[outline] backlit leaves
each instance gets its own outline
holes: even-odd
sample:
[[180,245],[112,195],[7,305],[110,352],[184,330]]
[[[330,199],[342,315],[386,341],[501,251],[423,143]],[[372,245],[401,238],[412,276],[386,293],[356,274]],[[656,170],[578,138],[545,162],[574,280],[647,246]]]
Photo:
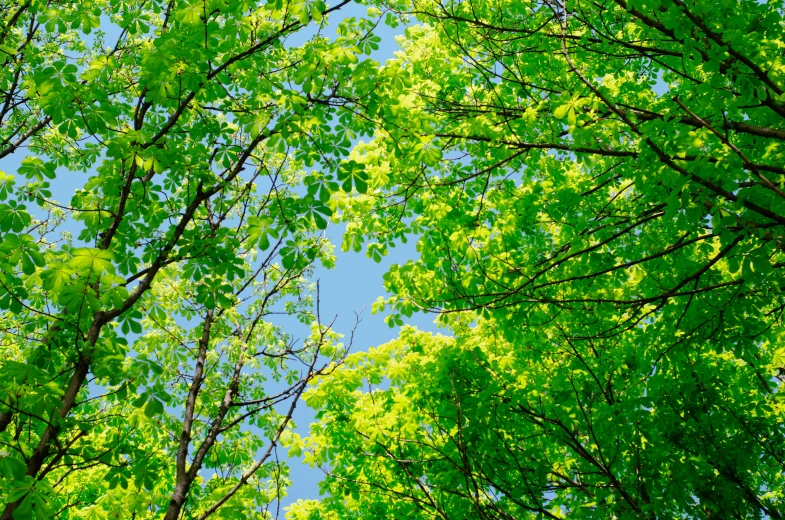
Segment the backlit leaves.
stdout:
[[[331,379],[323,379],[308,397],[318,414],[307,459],[327,471],[323,500],[294,505],[290,518],[605,518],[781,516],[783,507],[781,458],[785,453],[777,395],[783,382],[781,359],[785,206],[778,143],[785,138],[781,96],[785,88],[778,50],[785,38],[779,8],[755,2],[697,2],[502,2],[376,3],[422,22],[408,27],[399,52],[384,65],[375,103],[367,105],[361,117],[376,124],[373,140],[356,145],[351,157],[371,172],[368,195],[350,198],[343,249],[362,249],[374,260],[404,235],[416,237],[418,257],[388,270],[384,285],[394,295],[374,305],[394,327],[419,310],[437,313],[452,339],[404,331],[397,341],[349,359]],[[384,163],[383,183],[373,173]]]
[[[257,460],[289,425],[291,417],[278,408],[297,399],[322,362],[343,356],[334,331],[314,326],[304,345],[280,321],[283,314],[312,327],[316,316],[309,278],[315,263],[332,266],[332,248],[323,233],[335,211],[336,172],[358,131],[349,112],[371,89],[373,68],[361,53],[374,49],[373,20],[351,19],[332,38],[324,37],[325,11],[341,9],[320,1],[276,0],[272,2],[177,1],[173,3],[97,0],[88,4],[45,4],[35,0],[14,6],[3,19],[0,92],[0,241],[0,445],[0,480],[3,518],[72,517],[76,518],[155,517],[201,513],[212,507],[214,518],[262,516],[287,485],[286,468],[271,452]],[[188,503],[171,504],[174,490],[184,485]],[[310,169],[329,155],[314,185]],[[298,30],[320,27],[291,45]]]

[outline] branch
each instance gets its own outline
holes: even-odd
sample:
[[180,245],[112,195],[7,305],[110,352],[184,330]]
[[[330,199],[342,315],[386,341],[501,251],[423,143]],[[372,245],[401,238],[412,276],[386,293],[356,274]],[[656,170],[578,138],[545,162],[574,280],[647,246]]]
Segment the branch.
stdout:
[[29,138],[34,135],[47,125],[51,120],[51,116],[46,116],[14,142],[10,144],[0,151],[0,159],[14,152],[19,147]]

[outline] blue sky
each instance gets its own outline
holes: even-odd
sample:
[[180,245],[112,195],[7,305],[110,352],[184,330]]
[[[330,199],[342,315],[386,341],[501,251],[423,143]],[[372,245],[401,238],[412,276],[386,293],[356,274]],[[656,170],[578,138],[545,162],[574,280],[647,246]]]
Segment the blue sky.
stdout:
[[[313,280],[319,280],[323,322],[336,317],[335,330],[348,335],[355,323],[355,313],[360,313],[360,322],[355,331],[352,352],[363,351],[391,340],[397,336],[399,328],[390,328],[384,321],[385,314],[371,314],[371,304],[380,296],[385,295],[382,277],[392,264],[401,264],[417,257],[416,239],[389,249],[389,253],[379,264],[367,257],[364,252],[341,252],[340,247],[343,225],[331,224],[326,232],[336,247],[336,261],[334,269],[317,268]],[[309,467],[298,460],[289,459],[292,485],[281,505],[285,506],[299,499],[318,498],[318,483],[324,475],[318,469]],[[376,61],[383,63],[400,49],[394,37],[403,34],[405,27],[390,28],[381,23],[375,32],[381,39],[380,48],[371,55]],[[335,36],[334,29],[343,17],[360,17],[365,15],[366,7],[359,4],[352,4],[332,16],[329,27],[324,33],[331,38]],[[314,412],[301,403],[298,407],[295,417],[298,432],[303,436],[307,435],[308,425],[314,418]],[[423,330],[436,331],[433,315],[419,314],[407,319],[407,324],[416,326]],[[305,39],[303,34],[296,39]],[[297,42],[293,38],[290,43]]]

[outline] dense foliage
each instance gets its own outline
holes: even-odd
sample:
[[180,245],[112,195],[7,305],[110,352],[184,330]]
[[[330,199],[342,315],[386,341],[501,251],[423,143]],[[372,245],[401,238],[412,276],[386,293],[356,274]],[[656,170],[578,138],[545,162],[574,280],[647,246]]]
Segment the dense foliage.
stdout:
[[[785,407],[779,395],[785,375],[782,280],[785,209],[785,23],[779,2],[693,0],[375,0],[367,2],[369,19],[345,18],[329,38],[325,26],[349,1],[330,6],[318,0],[31,1],[2,3],[0,95],[0,302],[0,518],[269,518],[288,484],[287,466],[275,453],[279,444],[326,471],[323,500],[298,502],[287,513],[291,519],[719,518],[781,518],[785,513]],[[437,312],[445,336],[404,327],[396,341],[348,357],[333,326],[321,319],[318,287],[308,280],[318,262],[330,267],[336,258],[322,230],[339,218],[347,222],[343,246],[378,260],[399,240],[417,238],[419,258],[392,268],[384,280],[392,296],[378,300],[375,311],[391,310],[390,325],[402,325],[415,311]],[[376,23],[384,16],[388,23],[407,22],[399,53],[382,65],[361,56],[377,49]],[[292,412],[303,394],[319,415],[308,439],[292,431]],[[299,343],[291,333],[298,320],[311,334]]]
[[[366,80],[373,63],[357,57],[377,46],[368,21],[346,18],[332,40],[322,35],[327,16],[348,2],[330,7],[319,1],[275,1],[263,5],[244,1],[47,1],[3,2],[0,35],[0,156],[9,172],[0,174],[0,207],[0,491],[3,520],[37,518],[264,518],[282,495],[288,477],[274,450],[279,443],[297,444],[289,422],[301,392],[328,359],[340,359],[344,350],[330,324],[319,320],[318,291],[307,279],[315,263],[333,264],[332,248],[322,232],[333,211],[327,201],[338,185],[325,176],[335,176],[352,134],[342,122],[330,121],[346,110],[334,98],[364,97],[374,86]],[[306,328],[305,340],[297,342],[288,327],[300,320]],[[322,173],[309,169],[318,157]],[[287,42],[299,32],[299,47]]]
[[453,339],[406,330],[394,343],[352,356],[338,373],[322,380],[306,399],[320,410],[308,458],[328,470],[324,501],[300,503],[292,518],[671,518],[781,518],[785,513],[785,437],[781,391],[785,369],[783,274],[785,90],[783,5],[751,1],[432,1],[399,2],[394,8],[414,14],[423,24],[409,28],[398,57],[384,68],[406,71],[407,84],[385,83],[382,94],[388,98],[374,139],[355,148],[353,159],[365,167],[375,192],[354,199],[346,248],[370,240],[369,253],[384,249],[404,234],[418,234],[420,258],[392,269],[385,279],[394,296],[377,306],[393,305],[397,324],[419,309],[439,311]]

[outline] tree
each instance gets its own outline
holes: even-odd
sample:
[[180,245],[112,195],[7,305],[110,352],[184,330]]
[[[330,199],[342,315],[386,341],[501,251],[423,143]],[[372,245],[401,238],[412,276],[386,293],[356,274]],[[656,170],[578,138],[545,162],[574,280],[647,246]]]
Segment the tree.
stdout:
[[[321,35],[327,16],[349,3],[328,6],[322,1],[273,1],[264,5],[230,0],[48,2],[33,0],[3,4],[0,37],[0,157],[16,171],[0,174],[0,328],[0,492],[3,520],[35,518],[264,518],[287,484],[286,467],[272,451],[281,443],[296,448],[300,441],[291,430],[292,411],[310,378],[323,372],[325,360],[342,358],[344,349],[330,323],[319,319],[318,291],[308,279],[315,262],[333,263],[332,247],[321,233],[333,213],[341,158],[354,134],[343,114],[353,99],[363,99],[374,86],[367,80],[374,62],[357,58],[376,47],[372,20],[346,19],[334,40]],[[275,315],[294,317],[311,329],[303,343],[295,340]],[[307,29],[312,37],[295,47],[286,38]],[[77,186],[70,201],[65,189]]]
[[354,149],[352,159],[368,174],[371,193],[357,196],[344,245],[378,254],[406,234],[419,235],[419,259],[391,269],[385,283],[395,296],[377,305],[395,307],[394,324],[419,309],[438,312],[455,337],[449,340],[410,331],[374,353],[354,355],[336,375],[321,381],[308,400],[321,411],[313,431],[311,460],[328,470],[325,501],[301,503],[292,518],[458,518],[597,517],[781,518],[785,512],[783,489],[785,447],[780,392],[785,372],[782,328],[785,202],[781,144],[785,136],[782,6],[774,3],[665,0],[458,2],[438,0],[393,3],[392,8],[416,16],[423,24],[409,28],[398,58],[387,63],[376,137]]

